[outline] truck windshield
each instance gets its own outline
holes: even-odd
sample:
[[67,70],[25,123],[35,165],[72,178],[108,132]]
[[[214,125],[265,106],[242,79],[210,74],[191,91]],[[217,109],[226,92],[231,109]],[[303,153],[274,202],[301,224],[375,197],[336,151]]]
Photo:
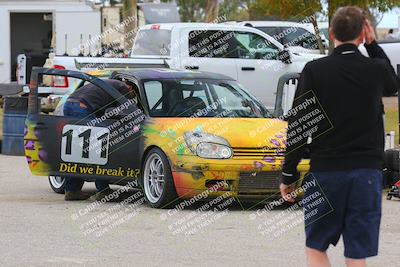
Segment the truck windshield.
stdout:
[[169,56],[170,54],[171,34],[171,30],[157,29],[150,29],[146,30],[140,30],[137,35],[131,54],[132,56],[139,55],[165,56]]
[[165,80],[153,80],[144,82],[143,84],[151,117],[227,117],[250,118],[272,118],[272,116],[265,107],[246,91],[241,88],[239,84],[233,81],[225,80],[210,80],[206,79],[190,80],[185,79],[181,80],[175,80],[167,79]]

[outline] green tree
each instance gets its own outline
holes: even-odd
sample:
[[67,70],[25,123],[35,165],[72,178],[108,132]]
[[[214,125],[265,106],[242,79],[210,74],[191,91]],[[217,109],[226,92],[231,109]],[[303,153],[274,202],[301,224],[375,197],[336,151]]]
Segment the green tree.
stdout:
[[[226,0],[222,1],[214,0],[176,0],[179,10],[181,21],[186,22],[198,22],[205,21],[210,22],[219,16],[225,15],[228,20],[245,20],[249,18],[247,10],[248,3],[255,0]],[[161,0],[164,2],[170,2],[170,0]]]
[[306,18],[313,24],[315,30],[317,41],[321,54],[325,54],[325,50],[321,39],[317,22],[316,17],[316,13],[321,11],[322,7],[320,0],[285,0],[281,1],[271,0],[259,0],[250,3],[249,12],[251,18],[255,19],[266,18],[266,17],[273,18],[288,20],[302,20]]
[[112,6],[122,3],[121,2],[121,0],[110,0],[109,2],[111,7]]
[[122,11],[123,20],[128,22],[130,22],[125,24],[124,33],[124,45],[125,49],[132,47],[135,34],[135,32],[137,29],[137,24],[136,20],[137,16],[137,1],[135,0],[123,0],[123,13]]
[[353,6],[357,6],[366,10],[372,9],[377,10],[377,11],[382,13],[390,10],[394,8],[395,7],[399,7],[400,5],[400,0],[324,0],[328,5],[328,14],[329,18],[331,18],[338,7],[351,5]]
[[216,20],[218,16],[219,10],[219,4],[218,0],[209,0],[207,1],[206,10],[206,22],[212,22]]
[[249,20],[249,9],[248,9],[251,2],[251,0],[226,0],[221,3],[220,2],[219,12],[219,16],[224,15],[228,21],[238,21]]
[[249,8],[250,18],[253,19],[264,19],[268,17],[284,19],[290,19],[297,20],[314,14],[317,12],[321,11],[322,7],[320,0],[284,0],[280,1],[272,0],[256,0],[250,2]]
[[[207,0],[177,0],[175,1],[177,4],[179,9],[179,13],[181,18],[181,21],[186,22],[193,22],[204,21],[205,19],[205,13],[207,4]],[[162,0],[162,2],[172,2],[169,0]]]
[[[382,13],[390,10],[396,7],[400,6],[400,0],[324,0],[328,7],[328,17],[330,22],[333,16],[333,15],[337,9],[342,6],[357,6],[364,9],[368,12],[370,19],[375,29],[377,25],[377,13]],[[333,43],[331,40],[329,50],[333,50]]]

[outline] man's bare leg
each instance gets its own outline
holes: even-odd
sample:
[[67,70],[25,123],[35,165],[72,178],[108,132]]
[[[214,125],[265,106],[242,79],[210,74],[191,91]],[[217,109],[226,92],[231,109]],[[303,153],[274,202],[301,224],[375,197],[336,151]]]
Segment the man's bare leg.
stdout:
[[318,250],[310,248],[307,247],[306,249],[307,261],[308,267],[331,267],[328,257],[326,253],[327,252],[322,252]]
[[366,267],[366,260],[364,259],[352,259],[346,258],[346,266],[349,267]]

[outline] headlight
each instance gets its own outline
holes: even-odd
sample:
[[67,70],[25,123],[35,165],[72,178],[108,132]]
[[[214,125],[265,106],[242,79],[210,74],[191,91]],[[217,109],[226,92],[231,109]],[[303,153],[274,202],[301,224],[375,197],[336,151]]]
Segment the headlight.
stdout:
[[198,156],[203,158],[220,159],[224,159],[231,158],[233,153],[227,140],[219,136],[213,135],[214,134],[191,132],[184,132],[184,138],[188,148],[190,149],[192,153]]
[[196,154],[200,157],[204,158],[217,159],[226,159],[231,158],[232,154],[232,151],[230,147],[224,145],[212,143],[200,143],[199,145],[198,143],[196,150]]

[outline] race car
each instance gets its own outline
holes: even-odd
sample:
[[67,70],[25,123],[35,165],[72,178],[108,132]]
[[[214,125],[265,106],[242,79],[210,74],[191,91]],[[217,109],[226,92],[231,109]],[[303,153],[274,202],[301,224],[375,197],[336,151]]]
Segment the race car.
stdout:
[[[28,112],[24,142],[27,161],[32,174],[52,177],[62,184],[62,177],[76,177],[89,181],[96,179],[105,179],[117,184],[122,184],[128,181],[137,181],[149,205],[156,208],[167,207],[177,199],[189,199],[200,195],[203,198],[217,197],[229,192],[232,197],[262,199],[279,192],[280,172],[284,157],[287,123],[274,117],[270,112],[232,78],[223,75],[196,71],[161,69],[142,69],[111,71],[108,78],[122,81],[134,87],[136,98],[128,99],[100,78],[81,72],[41,68],[33,71],[31,77]],[[52,75],[78,78],[84,83],[92,83],[112,96],[119,105],[111,110],[106,110],[100,116],[81,119],[51,114],[41,114],[37,102],[37,88],[43,75]],[[304,160],[298,165],[299,177],[303,177],[310,166],[308,160]]]

